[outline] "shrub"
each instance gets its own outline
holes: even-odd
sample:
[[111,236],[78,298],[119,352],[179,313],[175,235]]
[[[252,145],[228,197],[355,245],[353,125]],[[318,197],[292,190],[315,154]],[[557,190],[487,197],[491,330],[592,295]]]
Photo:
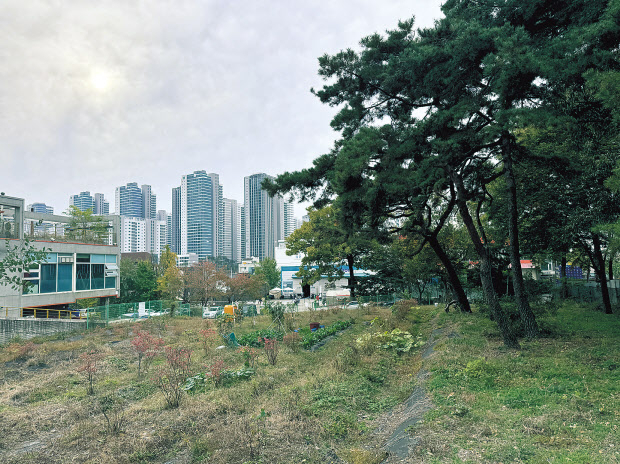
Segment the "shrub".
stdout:
[[164,344],[164,339],[152,336],[148,331],[141,331],[137,328],[137,334],[131,341],[132,346],[134,347],[138,355],[138,377],[141,378],[142,370],[145,374],[147,372],[153,360],[161,351]]
[[90,351],[86,353],[82,353],[79,357],[81,363],[77,370],[78,372],[84,374],[88,382],[87,391],[88,395],[94,395],[94,380],[99,367],[98,364],[102,357],[101,353],[94,351]]
[[183,390],[182,386],[184,385],[189,374],[191,355],[191,351],[184,348],[177,348],[166,346],[165,351],[166,364],[158,370],[153,379],[155,384],[162,392],[169,408],[178,407],[181,401]]
[[302,340],[301,336],[296,332],[291,332],[283,337],[283,342],[290,350],[294,352],[298,352],[301,346]]
[[221,381],[221,375],[225,368],[224,360],[220,358],[216,358],[210,365],[206,366],[207,369],[205,375],[205,379],[210,379],[215,385],[219,385]]
[[244,359],[244,365],[253,369],[254,368],[260,352],[258,349],[246,346],[242,346],[237,349],[243,355]]
[[278,339],[270,339],[264,338],[264,346],[265,352],[267,356],[268,362],[273,366],[275,366],[277,362],[278,350]]
[[206,357],[208,357],[210,353],[213,346],[219,338],[219,336],[216,330],[212,328],[208,327],[208,328],[200,330],[200,340]]
[[99,411],[103,414],[106,421],[106,429],[109,434],[117,435],[122,432],[126,421],[125,418],[125,411],[127,404],[127,400],[116,394],[114,395],[106,395],[98,399],[97,404]]

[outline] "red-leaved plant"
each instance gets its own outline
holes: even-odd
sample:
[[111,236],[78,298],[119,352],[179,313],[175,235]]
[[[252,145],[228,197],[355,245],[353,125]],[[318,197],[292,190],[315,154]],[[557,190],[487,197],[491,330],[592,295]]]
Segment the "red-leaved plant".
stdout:
[[199,331],[200,335],[200,338],[205,355],[206,358],[210,353],[214,344],[219,337],[219,335],[216,329],[209,327],[210,328],[203,329]]
[[86,353],[82,353],[79,357],[81,363],[77,370],[78,372],[84,374],[88,382],[87,391],[88,395],[94,395],[94,382],[95,376],[99,368],[98,363],[102,358],[102,354],[98,352],[94,351],[90,351]]
[[135,336],[131,341],[131,343],[135,349],[138,355],[138,378],[140,378],[142,373],[146,373],[148,370],[154,358],[161,352],[165,342],[162,338],[153,336],[147,331],[142,331],[138,328]]
[[215,385],[219,385],[222,380],[222,376],[221,378],[222,373],[225,369],[225,365],[223,359],[219,358],[215,358],[211,364],[205,366],[206,368],[205,377],[211,380]]
[[267,356],[268,361],[272,366],[276,366],[278,351],[278,342],[276,338],[272,339],[264,338],[264,346],[265,352]]

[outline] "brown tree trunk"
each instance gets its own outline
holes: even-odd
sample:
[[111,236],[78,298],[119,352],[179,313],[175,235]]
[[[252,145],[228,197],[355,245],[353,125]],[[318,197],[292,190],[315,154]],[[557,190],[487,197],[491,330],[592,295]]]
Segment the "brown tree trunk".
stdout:
[[612,309],[611,304],[605,271],[605,262],[601,248],[600,237],[596,234],[592,234],[594,252],[592,258],[592,263],[596,274],[599,279],[601,286],[601,290],[604,310],[606,314],[612,314]]
[[354,263],[354,259],[352,255],[348,255],[347,257],[347,261],[349,269],[349,273],[348,284],[350,291],[350,296],[351,298],[355,298],[355,280],[353,264]]
[[537,337],[539,333],[538,324],[529,304],[527,293],[525,289],[520,261],[518,222],[517,195],[513,169],[512,150],[512,142],[509,134],[502,134],[502,154],[503,160],[508,202],[508,226],[510,243],[509,250],[515,298],[517,306],[526,337],[531,339]]
[[564,299],[568,298],[568,284],[567,280],[566,273],[567,262],[566,255],[563,255],[561,259],[560,275],[561,283],[561,298]]
[[457,301],[462,312],[467,312],[472,313],[471,308],[465,292],[463,288],[457,273],[450,259],[441,246],[437,238],[433,235],[428,237],[427,236],[427,241],[446,269],[451,287],[454,295],[454,299]]
[[485,298],[491,309],[493,315],[498,326],[505,345],[509,348],[519,349],[520,345],[514,333],[511,328],[507,317],[499,302],[496,292],[493,285],[491,259],[485,243],[483,244],[467,206],[466,193],[462,178],[458,174],[453,172],[451,178],[457,190],[457,205],[459,212],[477,253],[480,259],[480,272],[483,290]]
[[610,253],[609,257],[608,266],[608,277],[609,281],[610,281],[614,280],[613,271],[613,254]]

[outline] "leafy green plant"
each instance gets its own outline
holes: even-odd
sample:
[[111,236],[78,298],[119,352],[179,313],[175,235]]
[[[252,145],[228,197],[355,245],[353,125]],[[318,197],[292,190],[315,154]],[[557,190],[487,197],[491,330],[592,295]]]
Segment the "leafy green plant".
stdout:
[[356,340],[356,342],[360,348],[365,351],[368,351],[369,346],[375,346],[382,349],[388,350],[392,350],[400,354],[409,352],[413,348],[422,346],[424,342],[420,336],[414,337],[408,332],[397,328],[389,332],[378,333],[370,334],[366,334]]
[[264,347],[264,338],[282,340],[285,333],[274,329],[265,329],[263,330],[257,330],[241,336],[236,341],[241,345],[253,347]]
[[300,333],[303,337],[302,346],[307,349],[311,348],[314,345],[324,339],[338,332],[347,328],[353,323],[350,319],[345,321],[338,321],[331,325],[327,327],[321,328],[313,332],[309,331],[301,330]]

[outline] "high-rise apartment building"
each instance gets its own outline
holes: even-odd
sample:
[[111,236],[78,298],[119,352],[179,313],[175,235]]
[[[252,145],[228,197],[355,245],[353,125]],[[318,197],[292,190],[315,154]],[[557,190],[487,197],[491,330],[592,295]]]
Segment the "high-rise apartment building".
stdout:
[[273,178],[267,174],[259,173],[244,178],[244,208],[245,224],[246,258],[255,257],[262,259],[275,256],[276,241],[284,239],[284,201],[281,196],[269,197],[268,193],[260,187],[265,178]]
[[146,219],[156,219],[156,195],[152,193],[152,189],[150,185],[143,184],[141,188],[142,196],[142,205],[143,217]]
[[245,206],[241,204],[240,209],[240,228],[241,240],[240,238],[241,246],[241,260],[244,260],[248,258],[247,246],[246,223],[245,210]]
[[123,216],[137,218],[143,218],[142,195],[142,191],[137,183],[133,182],[123,186],[117,187],[115,193],[115,206],[116,214]]
[[44,203],[33,203],[29,205],[27,205],[27,210],[31,212],[48,214],[52,214],[55,212],[54,211],[53,207],[49,206]]
[[294,204],[290,202],[284,201],[283,202],[284,226],[284,238],[285,238],[292,234],[298,227],[297,220],[294,216]]
[[81,211],[85,211],[89,210],[94,211],[94,199],[91,195],[89,191],[84,191],[77,195],[70,195],[70,205],[74,206]]
[[100,193],[95,193],[94,197],[93,208],[93,213],[96,215],[109,215],[109,202],[105,199],[104,194]]
[[144,252],[148,251],[146,247],[146,221],[142,218],[123,216],[121,218],[121,234],[120,253],[127,253]]
[[223,250],[221,255],[236,263],[240,262],[242,258],[241,251],[241,208],[238,204],[237,200],[228,199],[224,198],[223,201],[223,218],[222,222],[223,226]]
[[171,223],[170,232],[171,250],[177,254],[181,254],[181,187],[172,188],[172,209],[170,223]]
[[215,250],[214,215],[214,189],[212,177],[203,170],[183,176],[181,184],[181,220],[180,228],[181,254],[196,253],[201,260],[214,256]]

